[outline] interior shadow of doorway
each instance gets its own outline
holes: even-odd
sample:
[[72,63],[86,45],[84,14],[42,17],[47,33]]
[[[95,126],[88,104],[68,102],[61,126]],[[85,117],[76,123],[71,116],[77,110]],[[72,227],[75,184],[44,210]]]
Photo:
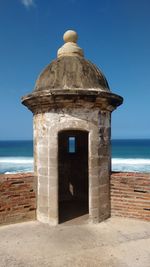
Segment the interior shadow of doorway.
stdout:
[[59,185],[58,195],[59,203],[59,223],[62,223],[84,215],[89,213],[88,196],[89,192],[88,187],[88,132],[84,131],[74,130],[68,130],[66,131],[61,131],[58,136],[58,163]]

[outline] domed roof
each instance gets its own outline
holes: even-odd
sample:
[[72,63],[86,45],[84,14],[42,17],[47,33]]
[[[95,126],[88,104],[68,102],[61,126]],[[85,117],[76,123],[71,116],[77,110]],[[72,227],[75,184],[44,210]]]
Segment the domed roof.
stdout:
[[76,44],[77,38],[78,37],[76,32],[69,30],[64,35],[64,39],[65,43],[58,51],[58,58],[50,63],[44,70],[37,79],[34,91],[42,91],[54,89],[98,89],[101,91],[110,91],[109,86],[106,79],[100,70],[93,64],[89,61],[84,58],[82,49]]
[[51,109],[68,108],[74,108],[87,106],[90,108],[96,107],[102,110],[107,110],[112,112],[116,107],[122,104],[123,100],[121,96],[115,94],[110,91],[109,86],[105,77],[99,69],[92,63],[84,58],[84,54],[82,49],[76,43],[78,38],[77,33],[70,30],[64,33],[64,38],[65,44],[58,50],[57,55],[57,59],[51,62],[44,70],[39,76],[36,82],[35,87],[33,92],[23,97],[22,98],[22,103],[30,109],[34,114],[37,113],[50,111]]
[[109,91],[109,86],[106,79],[100,70],[93,64],[89,61],[86,60],[82,57],[75,56],[73,57],[69,56],[65,56],[57,59],[50,63],[44,70],[40,75],[36,82],[35,89],[35,91],[47,90],[52,89],[98,89],[102,90]]

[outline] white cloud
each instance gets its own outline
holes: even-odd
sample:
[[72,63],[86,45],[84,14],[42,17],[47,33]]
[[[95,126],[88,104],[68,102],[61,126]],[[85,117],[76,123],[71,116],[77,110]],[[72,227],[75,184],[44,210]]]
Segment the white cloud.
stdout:
[[25,7],[29,8],[27,7],[34,6],[35,5],[35,1],[33,0],[21,0],[22,3]]

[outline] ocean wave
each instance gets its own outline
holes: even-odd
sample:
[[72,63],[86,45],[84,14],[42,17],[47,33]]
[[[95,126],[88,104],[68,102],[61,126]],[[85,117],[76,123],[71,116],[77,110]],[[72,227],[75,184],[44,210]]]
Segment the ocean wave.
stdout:
[[136,158],[127,158],[129,159],[121,158],[112,158],[112,169],[113,171],[128,172],[150,172],[150,159]]
[[31,169],[25,169],[27,170],[23,169],[21,170],[15,171],[17,170],[11,171],[7,171],[3,173],[6,174],[10,174],[23,173],[29,173],[34,171]]
[[27,172],[32,172],[33,170],[33,161],[34,163],[33,157],[1,157],[0,160],[0,173],[4,173],[7,174],[12,173]]
[[145,159],[135,158],[137,159],[130,158],[126,159],[122,158],[112,158],[112,164],[117,164],[121,165],[119,164],[132,165],[144,165],[142,164],[146,165],[150,165],[150,159]]
[[20,164],[26,164],[33,163],[33,158],[31,157],[1,157],[0,160],[0,164],[3,163]]
[[[9,173],[28,172],[32,172],[34,168],[33,165],[34,165],[34,161],[33,157],[0,157],[0,173],[4,173],[8,174]],[[138,158],[112,158],[112,169],[113,171],[126,172],[150,172],[150,159]]]

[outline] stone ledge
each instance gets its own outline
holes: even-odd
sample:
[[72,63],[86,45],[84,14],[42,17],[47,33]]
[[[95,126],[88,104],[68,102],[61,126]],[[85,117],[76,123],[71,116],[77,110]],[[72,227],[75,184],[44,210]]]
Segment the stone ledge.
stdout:
[[39,112],[44,112],[47,108],[52,109],[56,109],[66,107],[76,107],[74,108],[80,107],[84,108],[86,104],[87,106],[88,104],[88,108],[93,107],[98,107],[102,109],[103,110],[113,111],[117,106],[121,105],[123,101],[122,97],[112,93],[98,90],[89,88],[91,89],[70,89],[72,90],[66,89],[61,90],[59,89],[55,89],[51,90],[49,89],[37,92],[32,92],[34,93],[22,97],[22,103],[26,106],[34,113],[38,111]]

